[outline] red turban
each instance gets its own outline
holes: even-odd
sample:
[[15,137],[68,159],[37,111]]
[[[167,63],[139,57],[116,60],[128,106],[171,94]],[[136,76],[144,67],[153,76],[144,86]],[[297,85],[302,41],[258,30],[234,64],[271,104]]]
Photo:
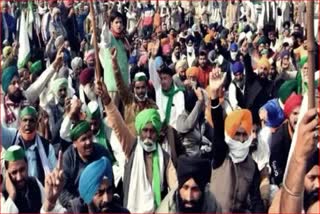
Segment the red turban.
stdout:
[[90,68],[87,68],[83,70],[80,73],[79,78],[80,84],[84,86],[92,81],[94,77],[94,69]]
[[284,107],[284,112],[286,117],[289,118],[289,116],[295,108],[301,106],[303,97],[300,95],[295,94],[297,93],[292,93],[286,101]]
[[236,110],[232,112],[226,117],[225,122],[225,131],[230,138],[234,138],[235,135],[238,128],[242,127],[250,137],[252,129],[253,124],[252,119],[252,115],[250,111],[246,109],[242,109],[240,110]]

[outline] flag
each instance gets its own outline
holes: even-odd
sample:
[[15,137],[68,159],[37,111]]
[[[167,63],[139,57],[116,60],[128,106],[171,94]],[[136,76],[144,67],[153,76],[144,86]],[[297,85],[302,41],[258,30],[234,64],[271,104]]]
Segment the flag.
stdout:
[[28,28],[29,28],[28,24],[28,19],[27,17],[28,11],[24,10],[21,11],[20,23],[19,42],[18,62],[18,69],[19,69],[25,66],[27,63],[30,57],[30,46],[28,32]]

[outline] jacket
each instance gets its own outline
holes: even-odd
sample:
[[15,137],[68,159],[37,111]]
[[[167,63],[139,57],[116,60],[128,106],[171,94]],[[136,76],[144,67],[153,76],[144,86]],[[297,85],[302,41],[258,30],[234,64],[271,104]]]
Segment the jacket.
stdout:
[[[176,201],[177,189],[173,189],[175,190],[170,191],[166,197],[164,198],[156,212],[157,213],[177,213],[178,209],[177,206],[178,206]],[[215,197],[209,190],[208,186],[207,186],[204,193],[204,199],[202,208],[200,212],[203,213],[221,213],[222,211],[220,206]]]

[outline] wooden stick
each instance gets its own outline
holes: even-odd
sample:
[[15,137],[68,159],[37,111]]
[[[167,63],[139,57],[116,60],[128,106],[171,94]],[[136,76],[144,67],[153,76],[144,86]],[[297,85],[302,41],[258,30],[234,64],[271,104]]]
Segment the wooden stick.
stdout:
[[96,80],[100,80],[101,78],[101,69],[99,61],[99,50],[97,42],[97,31],[96,26],[95,13],[93,5],[93,1],[95,0],[89,0],[90,11],[92,20],[93,30],[93,44],[95,52],[95,74]]
[[308,108],[310,109],[315,107],[315,93],[314,89],[315,73],[315,50],[314,29],[314,2],[315,1],[311,0],[307,2],[307,34],[308,62]]

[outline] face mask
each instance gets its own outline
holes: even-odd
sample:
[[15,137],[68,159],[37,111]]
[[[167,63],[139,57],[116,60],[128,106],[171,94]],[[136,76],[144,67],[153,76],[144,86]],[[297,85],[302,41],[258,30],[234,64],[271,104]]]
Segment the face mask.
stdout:
[[147,92],[143,98],[141,98],[136,94],[135,93],[135,98],[139,101],[137,102],[142,102],[146,101],[146,100],[148,96],[147,95]]
[[237,141],[231,138],[225,134],[225,140],[229,148],[229,155],[233,162],[234,163],[239,163],[245,160],[249,152],[249,148],[252,142],[252,136],[249,137],[247,141],[243,142]]
[[187,52],[188,53],[190,54],[194,52],[194,48],[192,44],[192,46],[187,46],[189,45],[186,46]]
[[235,52],[230,52],[231,58],[234,62],[236,59],[236,57],[238,53],[237,51]]
[[149,139],[145,139],[143,142],[141,139],[138,139],[139,142],[142,147],[143,147],[144,151],[148,152],[148,153],[152,152],[156,150],[156,143],[153,141]]

